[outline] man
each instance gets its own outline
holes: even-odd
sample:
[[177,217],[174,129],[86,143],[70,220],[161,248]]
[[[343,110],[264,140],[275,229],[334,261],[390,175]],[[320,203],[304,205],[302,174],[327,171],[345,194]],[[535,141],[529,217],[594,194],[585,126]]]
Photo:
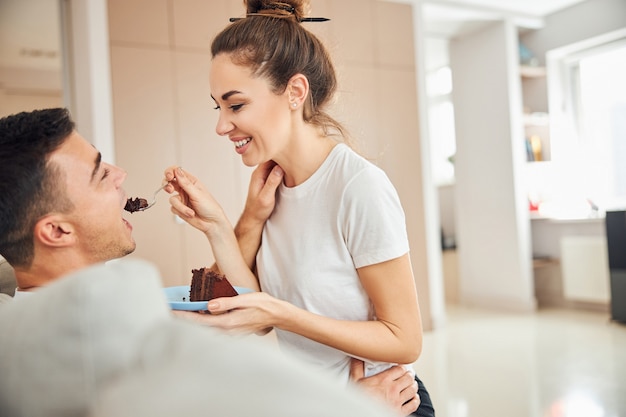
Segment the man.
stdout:
[[0,253],[14,268],[18,285],[16,297],[20,297],[23,293],[48,284],[62,276],[87,266],[124,256],[134,251],[136,245],[132,235],[132,226],[121,216],[126,198],[122,185],[127,175],[122,169],[102,161],[100,153],[75,131],[73,122],[66,109],[51,109],[18,114],[1,120],[0,125],[0,211],[2,215],[0,226]]
[[[96,266],[104,269],[91,274],[110,277],[115,271],[99,265],[106,261],[123,257],[136,249],[131,226],[122,216],[127,196],[122,187],[126,174],[122,169],[102,161],[100,153],[76,131],[68,111],[60,108],[26,112],[0,119],[0,254],[14,267],[17,284],[16,299],[0,309],[3,326],[17,335],[29,334],[28,327],[22,333],[9,325],[14,317],[22,317],[33,311],[48,311],[44,318],[51,319],[61,307],[59,285],[51,284],[64,281],[65,290],[69,288],[66,280],[61,278],[74,273],[80,277],[75,280],[88,289],[95,284],[93,280],[83,282],[86,268]],[[281,180],[280,173],[268,178],[269,171],[259,168],[253,176],[245,212],[237,228],[240,246],[246,254],[249,247],[259,247],[255,237],[273,208],[273,193]],[[372,392],[381,390],[388,401],[394,401],[393,406],[400,410],[399,397],[403,382],[391,374],[363,379],[362,384]],[[99,393],[112,374],[119,378],[132,363],[131,359],[119,360],[113,359],[106,364],[117,371],[94,373],[109,376],[97,379],[93,393]],[[180,359],[180,369],[186,369],[184,349],[180,347],[162,354],[165,362],[177,364],[172,358]],[[19,340],[3,335],[4,355],[19,351]],[[152,367],[139,367],[139,380],[151,378]],[[135,336],[138,353],[146,350],[138,340],[145,340],[139,331],[128,336]],[[33,343],[37,336],[33,333],[29,347],[41,355],[41,343]],[[280,375],[291,362],[280,363],[270,367]],[[105,341],[96,329],[87,335],[97,341]],[[3,356],[0,363],[9,369],[13,357]],[[116,274],[127,276],[130,283],[134,278],[131,268]],[[161,383],[160,388],[167,388],[171,381],[157,379],[152,382]],[[73,405],[69,400],[53,403],[58,407]],[[0,398],[4,401],[20,400],[19,395]],[[183,325],[179,320],[175,325],[165,320],[167,328]],[[133,318],[132,306],[127,306],[129,321]],[[271,391],[272,387],[259,381],[263,390]],[[220,339],[222,335],[211,331],[212,340]],[[31,300],[27,294],[36,290],[38,295]],[[191,330],[184,330],[199,338],[206,338]],[[43,405],[41,415],[52,412]],[[106,307],[114,308],[115,300],[111,299]],[[89,363],[79,363],[81,373]],[[78,318],[72,314],[68,319],[71,324]],[[132,397],[141,405],[142,396]],[[158,311],[145,314],[161,317]],[[38,370],[30,368],[34,379]],[[48,304],[58,300],[55,309]],[[103,299],[95,294],[94,303]],[[145,325],[143,330],[149,333],[152,329]],[[56,374],[47,374],[52,382]],[[124,396],[125,392],[117,392],[117,397]],[[32,375],[19,375],[26,380]],[[7,379],[9,372],[0,372]],[[87,290],[85,294],[94,295],[93,291]],[[77,408],[84,411],[85,403]],[[250,371],[240,376],[245,379]],[[284,377],[292,381],[293,375]],[[110,278],[110,285],[117,281]],[[38,326],[35,318],[32,326]]]

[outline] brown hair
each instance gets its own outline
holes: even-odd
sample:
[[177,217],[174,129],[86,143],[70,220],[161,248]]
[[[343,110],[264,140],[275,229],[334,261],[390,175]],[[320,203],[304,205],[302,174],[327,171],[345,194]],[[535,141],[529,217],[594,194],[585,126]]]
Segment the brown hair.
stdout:
[[0,204],[0,254],[14,267],[30,266],[34,253],[33,233],[36,222],[43,216],[53,211],[66,212],[71,210],[73,206],[65,188],[64,173],[59,166],[49,161],[50,155],[61,146],[74,130],[75,126],[68,110],[64,108],[53,108],[20,113],[0,119]]
[[235,21],[216,36],[211,45],[212,58],[221,53],[229,53],[236,64],[250,67],[255,75],[266,78],[277,95],[284,92],[291,77],[299,73],[307,77],[310,87],[310,92],[304,104],[304,120],[321,128],[325,135],[337,134],[348,140],[344,127],[327,113],[326,109],[333,99],[337,86],[336,73],[328,52],[320,40],[299,22],[308,12],[308,0],[288,0],[282,1],[260,0],[243,0],[246,7],[246,18]]

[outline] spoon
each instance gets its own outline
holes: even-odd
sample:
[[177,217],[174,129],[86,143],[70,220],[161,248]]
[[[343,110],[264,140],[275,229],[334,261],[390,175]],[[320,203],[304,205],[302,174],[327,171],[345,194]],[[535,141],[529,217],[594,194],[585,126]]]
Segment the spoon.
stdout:
[[156,198],[157,194],[166,186],[170,183],[167,182],[155,191],[151,202],[149,204],[146,199],[142,198],[128,198],[124,209],[129,212],[132,213],[136,211],[143,211],[148,209],[152,207],[156,202]]

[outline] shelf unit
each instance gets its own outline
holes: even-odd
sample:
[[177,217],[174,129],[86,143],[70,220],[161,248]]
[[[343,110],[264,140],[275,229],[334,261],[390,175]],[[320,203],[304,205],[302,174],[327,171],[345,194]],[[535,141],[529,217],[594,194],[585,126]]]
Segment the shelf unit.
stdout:
[[[535,162],[548,161],[551,159],[550,148],[549,123],[548,113],[535,111],[527,106],[527,103],[523,103],[524,107],[523,124],[524,122],[524,136],[526,141],[527,159],[530,162]],[[522,81],[522,91],[527,88],[526,84],[530,83],[546,78],[546,68],[542,66],[534,66],[522,65],[519,70]]]
[[545,67],[540,66],[536,66],[520,65],[520,76],[523,78],[541,78],[546,76],[546,71]]

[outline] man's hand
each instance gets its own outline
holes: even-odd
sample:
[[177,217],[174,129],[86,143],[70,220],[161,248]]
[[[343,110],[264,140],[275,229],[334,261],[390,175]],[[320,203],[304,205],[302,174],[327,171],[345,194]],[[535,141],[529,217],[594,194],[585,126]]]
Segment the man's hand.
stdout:
[[420,399],[417,393],[418,388],[417,383],[411,373],[401,366],[395,366],[375,375],[368,377],[364,377],[364,362],[358,359],[352,358],[350,370],[350,379],[368,394],[381,400],[402,416],[407,416],[419,408]]

